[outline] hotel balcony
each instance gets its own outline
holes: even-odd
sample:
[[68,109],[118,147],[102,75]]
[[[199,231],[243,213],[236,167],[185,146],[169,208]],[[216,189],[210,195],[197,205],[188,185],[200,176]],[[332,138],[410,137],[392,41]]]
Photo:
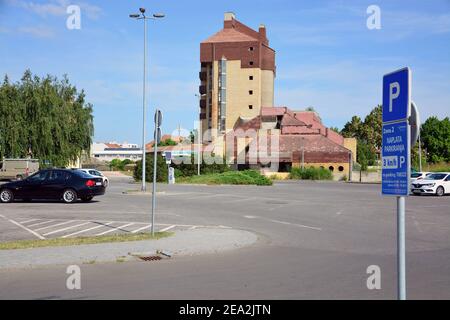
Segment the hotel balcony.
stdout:
[[206,85],[203,85],[199,86],[199,93],[202,94],[206,94]]
[[201,81],[206,81],[207,79],[207,75],[206,71],[201,71],[203,72],[199,72],[199,77]]

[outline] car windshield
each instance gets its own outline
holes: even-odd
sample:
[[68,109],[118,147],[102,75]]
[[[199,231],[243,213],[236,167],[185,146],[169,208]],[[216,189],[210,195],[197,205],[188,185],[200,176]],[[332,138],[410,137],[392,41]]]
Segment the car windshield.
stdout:
[[411,176],[411,178],[417,178],[422,176],[422,173],[412,173]]
[[74,170],[74,172],[73,173],[83,178],[93,178],[91,177],[93,176],[88,173],[84,171],[78,170]]
[[43,181],[45,180],[48,173],[47,171],[40,171],[36,173],[27,178],[28,181]]
[[427,179],[432,180],[440,180],[444,179],[447,175],[448,174],[432,174],[428,176],[427,175]]

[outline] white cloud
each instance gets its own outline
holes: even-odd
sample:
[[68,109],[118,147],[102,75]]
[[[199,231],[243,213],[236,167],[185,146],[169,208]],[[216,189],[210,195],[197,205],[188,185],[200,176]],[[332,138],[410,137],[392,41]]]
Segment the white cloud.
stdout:
[[51,38],[55,35],[54,31],[50,28],[43,26],[35,26],[33,27],[20,27],[18,30],[19,33],[27,34],[40,38]]
[[63,16],[67,15],[66,10],[69,5],[79,5],[81,9],[82,14],[86,14],[87,17],[91,19],[97,19],[101,15],[102,11],[100,7],[84,2],[72,2],[68,0],[52,0],[48,2],[44,3],[37,3],[32,1],[20,0],[7,0],[7,3],[10,5],[22,8],[26,10],[30,11],[43,17],[50,16]]

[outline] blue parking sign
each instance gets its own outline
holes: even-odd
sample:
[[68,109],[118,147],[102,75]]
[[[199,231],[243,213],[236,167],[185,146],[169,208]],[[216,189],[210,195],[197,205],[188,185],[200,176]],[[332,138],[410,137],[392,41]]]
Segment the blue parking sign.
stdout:
[[383,78],[382,135],[382,149],[381,153],[382,169],[382,195],[408,196],[410,187],[410,126],[408,120],[410,115],[411,95],[411,74],[409,68],[405,68],[386,75]]
[[389,74],[388,74],[383,77],[383,95],[382,118],[383,123],[394,121],[406,120],[409,116],[410,104],[410,93],[411,73],[408,67]]

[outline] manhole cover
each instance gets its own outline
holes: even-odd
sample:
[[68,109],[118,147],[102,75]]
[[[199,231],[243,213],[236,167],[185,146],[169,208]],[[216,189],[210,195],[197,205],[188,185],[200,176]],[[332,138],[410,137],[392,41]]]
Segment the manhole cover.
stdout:
[[156,261],[161,260],[163,259],[159,256],[139,256],[138,258],[144,261]]

